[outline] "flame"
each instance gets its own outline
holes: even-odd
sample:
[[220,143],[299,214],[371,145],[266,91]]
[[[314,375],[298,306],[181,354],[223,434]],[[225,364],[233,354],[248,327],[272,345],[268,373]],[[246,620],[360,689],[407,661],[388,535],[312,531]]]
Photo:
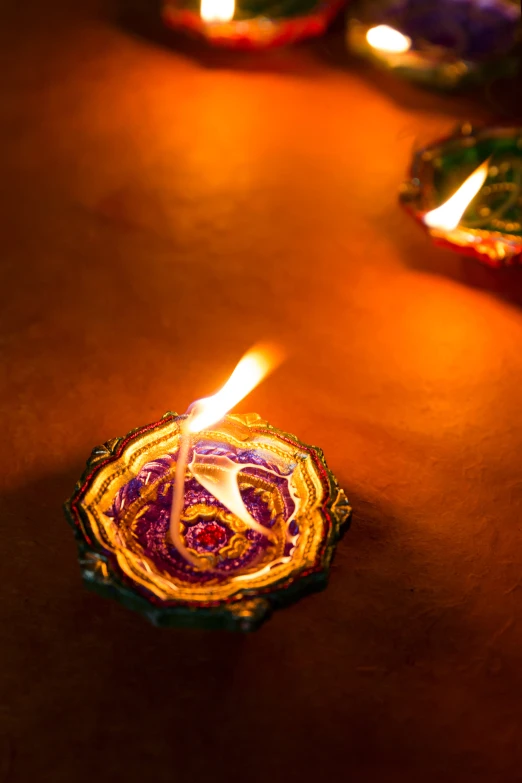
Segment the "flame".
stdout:
[[282,355],[275,347],[256,347],[247,352],[239,362],[228,380],[221,390],[211,397],[199,400],[192,407],[186,426],[188,432],[195,433],[207,428],[220,420],[236,405],[258,385],[262,379],[274,369],[282,361]]
[[[192,405],[181,429],[180,446],[177,461],[169,528],[170,539],[180,554],[195,567],[201,567],[199,560],[187,547],[181,534],[181,516],[184,504],[184,485],[191,440],[190,435],[199,432],[217,422],[255,387],[270,372],[281,362],[283,356],[277,348],[264,346],[254,348],[245,354],[222,389],[211,397],[199,400]],[[189,468],[198,482],[250,528],[270,538],[274,536],[269,529],[262,526],[252,517],[244,504],[238,485],[239,472],[246,465],[233,463],[230,459],[222,456],[211,456],[206,459],[199,458],[194,450],[193,460]]]
[[375,49],[385,52],[400,54],[406,52],[411,48],[412,42],[410,38],[404,35],[397,30],[387,25],[379,25],[368,30],[366,37],[368,43]]
[[201,0],[200,13],[202,19],[207,22],[228,22],[234,17],[235,9],[235,0]]
[[470,204],[482,187],[488,175],[489,165],[489,157],[469,176],[452,196],[443,204],[439,207],[425,214],[423,220],[427,227],[449,231],[456,229],[464,213]]

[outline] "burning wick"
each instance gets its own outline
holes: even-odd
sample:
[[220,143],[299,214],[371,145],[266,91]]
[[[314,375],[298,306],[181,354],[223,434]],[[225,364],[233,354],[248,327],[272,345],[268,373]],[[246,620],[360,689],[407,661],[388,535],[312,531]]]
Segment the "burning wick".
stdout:
[[229,22],[234,17],[235,9],[235,0],[201,0],[200,13],[202,19],[206,22]]
[[387,25],[379,25],[370,29],[366,34],[366,39],[372,48],[385,52],[399,54],[407,52],[411,47],[412,41],[409,37],[404,35],[397,30]]
[[487,178],[489,169],[490,159],[489,157],[469,176],[452,196],[443,204],[439,207],[425,214],[422,220],[428,227],[445,231],[451,231],[457,228],[465,211],[479,192]]
[[[258,347],[250,350],[239,362],[225,385],[213,396],[199,400],[189,407],[188,417],[182,422],[170,518],[170,537],[178,552],[195,567],[200,563],[189,551],[182,540],[180,523],[184,502],[185,475],[187,467],[192,435],[201,431],[220,421],[230,410],[256,387],[280,362],[282,357],[276,350]],[[227,475],[227,466],[223,465],[226,475],[212,494],[253,529],[270,537],[270,531],[263,528],[252,518],[243,503],[237,485],[237,476],[239,469],[233,471],[233,477]]]

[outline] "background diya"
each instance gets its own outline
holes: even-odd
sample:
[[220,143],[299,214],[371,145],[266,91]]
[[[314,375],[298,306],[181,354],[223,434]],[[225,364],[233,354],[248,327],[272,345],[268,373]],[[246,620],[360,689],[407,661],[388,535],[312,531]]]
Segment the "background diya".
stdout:
[[325,31],[331,21],[345,4],[345,0],[287,0],[277,3],[255,0],[201,0],[166,0],[163,6],[163,19],[168,26],[203,38],[215,45],[232,48],[247,49],[255,49],[292,43],[302,39],[320,35]]
[[348,46],[352,51],[405,78],[443,89],[456,88],[469,81],[489,80],[500,75],[515,72],[518,64],[515,48],[519,34],[521,14],[520,4],[511,0],[383,0],[367,0],[358,5],[348,24],[347,35]]
[[522,254],[522,127],[494,126],[474,129],[466,122],[453,134],[418,151],[413,161],[409,180],[402,187],[399,199],[408,212],[429,234],[434,242],[494,266],[518,262]]

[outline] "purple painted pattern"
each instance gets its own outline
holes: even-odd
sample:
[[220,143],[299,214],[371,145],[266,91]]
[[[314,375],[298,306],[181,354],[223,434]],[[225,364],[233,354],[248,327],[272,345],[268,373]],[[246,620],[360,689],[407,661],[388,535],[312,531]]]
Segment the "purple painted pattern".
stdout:
[[146,464],[140,471],[136,477],[132,479],[119,490],[110,509],[106,512],[106,516],[117,520],[120,514],[133,502],[139,498],[141,490],[144,486],[151,483],[159,478],[166,473],[176,459],[172,454]]
[[[185,488],[185,509],[198,504],[216,509],[216,516],[197,517],[185,527],[185,544],[197,554],[216,558],[208,570],[193,567],[179,554],[168,536],[173,487],[172,478],[160,479],[176,461],[176,454],[169,454],[161,458],[146,464],[139,473],[119,490],[107,514],[119,527],[122,523],[122,515],[138,499],[143,488],[150,483],[159,481],[157,496],[148,503],[133,527],[132,546],[137,547],[159,571],[195,584],[217,579],[225,579],[257,564],[265,565],[270,552],[270,543],[267,537],[251,529],[241,535],[242,541],[238,551],[229,548],[235,532],[230,525],[218,517],[218,510],[226,511],[225,507],[193,478],[187,480]],[[261,477],[277,487],[283,500],[284,508],[283,518],[288,521],[294,510],[294,502],[289,492],[287,479],[278,465],[263,459],[263,455],[256,451],[238,449],[201,440],[197,445],[198,454],[221,454],[248,466],[241,474]],[[272,528],[275,523],[267,503],[252,486],[240,490],[246,507],[254,519],[265,528]],[[298,531],[297,524],[292,521],[287,528],[284,555],[291,554]],[[290,465],[287,475],[293,471]]]

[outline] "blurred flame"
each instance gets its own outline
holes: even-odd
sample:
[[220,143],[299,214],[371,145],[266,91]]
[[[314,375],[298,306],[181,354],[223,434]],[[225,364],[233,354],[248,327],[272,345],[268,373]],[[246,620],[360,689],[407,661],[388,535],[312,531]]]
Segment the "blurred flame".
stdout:
[[201,0],[200,14],[203,20],[207,22],[228,22],[233,18],[235,11],[235,0]]
[[221,390],[211,397],[202,399],[194,403],[186,425],[188,432],[195,433],[205,429],[219,421],[236,405],[258,385],[262,379],[280,364],[283,356],[276,347],[256,347],[247,352],[239,362],[230,377]]
[[412,42],[410,38],[404,35],[397,30],[387,25],[379,25],[368,30],[366,37],[368,43],[375,49],[385,52],[401,54],[408,51],[411,47]]
[[443,204],[439,207],[425,214],[423,220],[428,227],[438,229],[450,231],[456,229],[465,211],[482,187],[488,175],[489,165],[489,159],[481,164],[464,182],[452,196]]

